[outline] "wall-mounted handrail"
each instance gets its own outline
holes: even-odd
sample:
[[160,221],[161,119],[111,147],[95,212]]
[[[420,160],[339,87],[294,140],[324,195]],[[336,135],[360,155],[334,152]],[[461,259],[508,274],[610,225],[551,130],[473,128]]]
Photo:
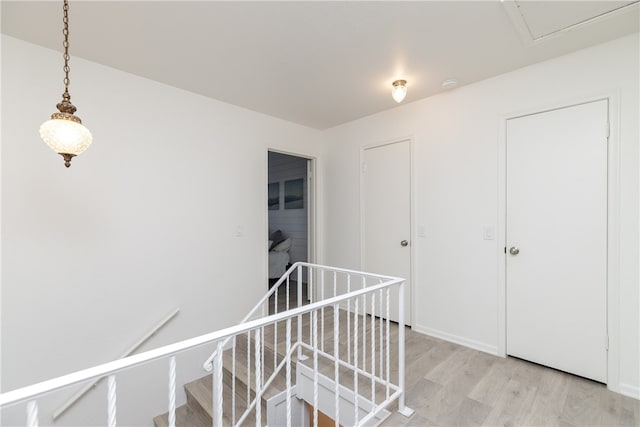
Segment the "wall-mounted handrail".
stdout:
[[[130,356],[133,353],[179,313],[180,309],[176,308],[164,317],[152,328],[122,354],[119,359]],[[86,385],[79,390],[71,397],[57,410],[53,413],[52,418],[55,421],[69,409],[88,392],[99,384],[104,378],[100,378],[92,383]]]

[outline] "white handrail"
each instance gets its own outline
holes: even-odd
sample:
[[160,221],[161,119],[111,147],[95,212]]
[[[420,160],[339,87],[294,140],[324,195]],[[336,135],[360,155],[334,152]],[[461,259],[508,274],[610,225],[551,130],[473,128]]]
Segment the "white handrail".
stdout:
[[[249,312],[243,318],[239,323],[242,324],[249,320],[269,299],[277,290],[290,276],[298,267],[317,268],[328,271],[359,275],[363,277],[372,277],[389,280],[397,280],[398,278],[394,277],[368,273],[347,269],[303,262],[296,262],[291,266],[271,288]],[[204,369],[209,372],[213,369],[213,361],[217,353],[215,350],[203,364]],[[223,348],[227,346],[228,340],[223,343]],[[299,304],[301,300],[301,292],[298,296]],[[300,273],[297,278],[300,282]],[[299,333],[301,333],[301,329],[299,329]]]
[[[262,327],[312,312],[321,308],[326,307],[373,292],[403,283],[405,279],[389,277],[389,280],[381,284],[374,285],[345,294],[329,298],[284,312],[251,321],[161,347],[66,375],[0,394],[0,408],[31,400],[43,395],[80,383],[105,376],[140,365],[212,343]],[[375,275],[375,277],[388,277]],[[358,274],[364,273],[354,272]]]

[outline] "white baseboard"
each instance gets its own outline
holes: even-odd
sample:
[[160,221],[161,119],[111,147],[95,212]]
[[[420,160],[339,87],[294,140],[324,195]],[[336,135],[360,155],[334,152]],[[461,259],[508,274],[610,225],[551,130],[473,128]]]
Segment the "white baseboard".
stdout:
[[445,332],[422,326],[417,325],[413,325],[411,330],[427,335],[467,347],[493,355],[498,355],[498,347],[467,338],[451,334]]
[[619,390],[619,393],[632,398],[640,400],[640,387],[628,384],[622,383],[621,382]]

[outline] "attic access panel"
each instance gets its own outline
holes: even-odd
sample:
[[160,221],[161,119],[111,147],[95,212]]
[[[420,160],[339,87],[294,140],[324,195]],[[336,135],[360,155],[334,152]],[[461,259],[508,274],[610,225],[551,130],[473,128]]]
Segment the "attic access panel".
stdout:
[[575,1],[541,1],[519,0],[503,0],[503,5],[514,25],[522,37],[528,44],[536,42],[572,29],[623,13],[630,12],[635,8],[637,14],[637,7],[640,0]]

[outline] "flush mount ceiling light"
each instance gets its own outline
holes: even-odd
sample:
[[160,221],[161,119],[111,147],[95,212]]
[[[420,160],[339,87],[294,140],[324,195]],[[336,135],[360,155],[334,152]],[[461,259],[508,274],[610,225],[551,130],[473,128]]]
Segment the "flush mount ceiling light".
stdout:
[[397,103],[401,103],[404,99],[407,93],[407,91],[406,84],[407,84],[406,80],[397,80],[393,82],[392,96]]
[[64,0],[63,5],[63,31],[64,39],[63,43],[64,51],[64,66],[63,68],[65,75],[63,82],[65,87],[61,102],[56,105],[59,112],[51,114],[51,119],[42,124],[40,128],[40,135],[46,144],[56,152],[63,156],[66,168],[68,168],[73,157],[77,156],[86,150],[92,142],[92,136],[88,129],[82,125],[81,119],[74,115],[76,108],[70,101],[69,88],[69,42],[68,11],[69,9],[68,0]]

